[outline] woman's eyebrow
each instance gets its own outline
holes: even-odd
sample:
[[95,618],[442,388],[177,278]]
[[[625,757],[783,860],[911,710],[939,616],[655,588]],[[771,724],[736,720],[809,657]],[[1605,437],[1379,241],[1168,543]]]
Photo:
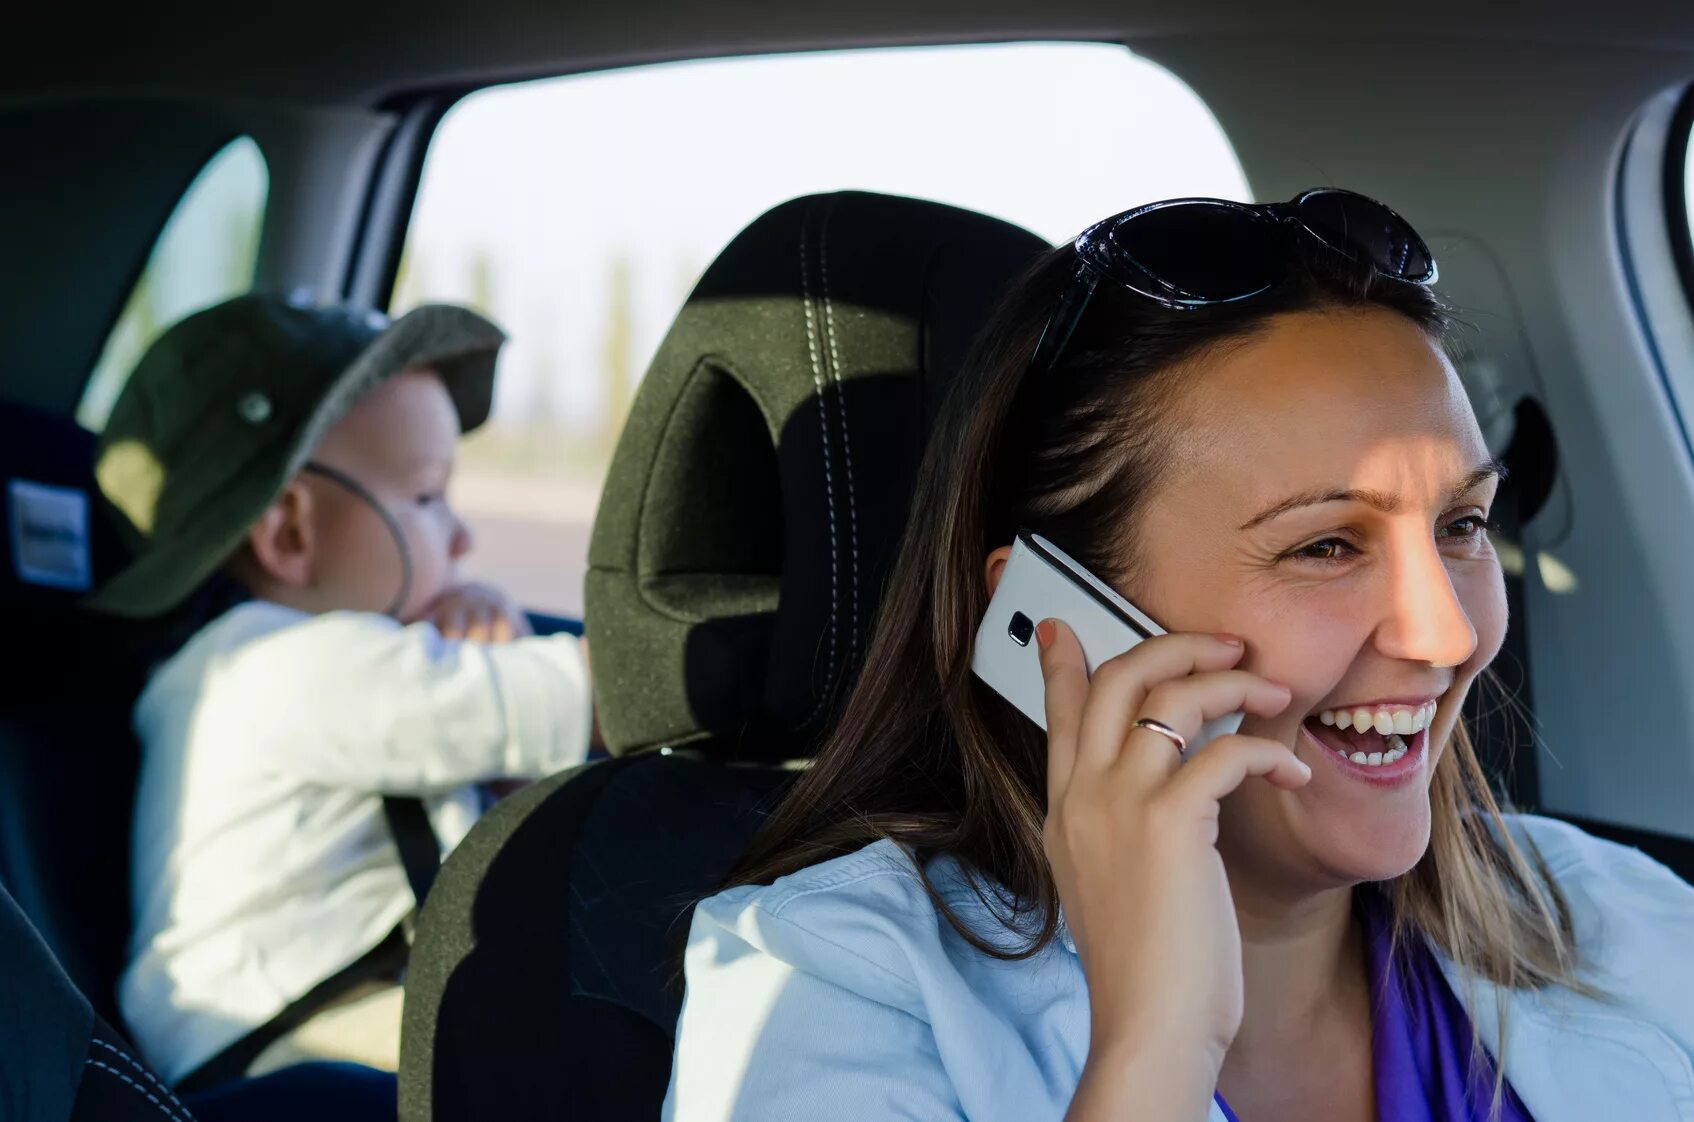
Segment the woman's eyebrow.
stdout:
[[[1239,527],[1243,531],[1252,529],[1291,511],[1309,506],[1338,502],[1358,502],[1386,513],[1394,513],[1400,507],[1400,497],[1395,494],[1369,489],[1342,489],[1338,490],[1315,490],[1297,494],[1270,506]],[[1449,492],[1449,501],[1455,501],[1491,478],[1504,478],[1508,471],[1499,459],[1491,459],[1465,475]]]
[[1509,470],[1500,458],[1491,458],[1490,460],[1474,469],[1464,477],[1459,482],[1449,493],[1449,501],[1456,501],[1491,479],[1503,481],[1509,476]]

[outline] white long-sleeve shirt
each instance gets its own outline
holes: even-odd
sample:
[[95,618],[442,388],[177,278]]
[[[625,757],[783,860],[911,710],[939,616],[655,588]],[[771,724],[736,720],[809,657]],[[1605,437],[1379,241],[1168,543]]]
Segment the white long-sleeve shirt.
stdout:
[[267,602],[248,602],[213,621],[156,671],[138,701],[133,720],[143,750],[132,855],[133,936],[119,992],[120,1007],[145,1057],[170,1081],[180,1079],[377,945],[415,905],[380,804],[383,795],[421,795],[445,851],[464,838],[480,810],[479,780],[544,777],[586,757],[592,721],[590,690],[579,641],[566,634],[485,646],[447,640],[430,624],[401,625],[382,615],[346,612],[312,615]]

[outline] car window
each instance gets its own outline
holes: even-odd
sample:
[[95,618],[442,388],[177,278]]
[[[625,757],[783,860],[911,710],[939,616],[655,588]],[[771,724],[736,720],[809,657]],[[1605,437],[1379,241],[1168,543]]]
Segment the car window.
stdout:
[[1683,144],[1687,150],[1682,159],[1682,191],[1689,229],[1694,229],[1694,136]]
[[[1684,247],[1694,247],[1694,135],[1685,134],[1681,139],[1683,154],[1681,181],[1686,225],[1683,231]],[[1683,117],[1689,122],[1689,128],[1694,131],[1694,112],[1686,112]],[[1690,297],[1694,300],[1694,274],[1687,278],[1690,288]],[[1694,103],[1694,89],[1684,96]],[[1687,265],[1694,269],[1694,260],[1690,260]]]
[[268,194],[268,170],[257,143],[242,136],[219,150],[193,180],[161,230],[143,270],[107,338],[77,410],[77,421],[95,432],[102,428],[122,387],[147,347],[173,322],[193,312],[249,290],[253,284],[262,222]]
[[1058,242],[1090,222],[1140,201],[1189,194],[1247,197],[1243,172],[1218,123],[1193,91],[1169,72],[1117,45],[1027,44],[1003,46],[867,50],[650,66],[494,88],[467,97],[444,117],[428,154],[395,288],[395,312],[434,300],[469,303],[493,316],[511,332],[492,421],[466,442],[453,498],[479,539],[467,567],[473,575],[502,584],[530,608],[579,615],[588,532],[609,458],[635,386],[686,294],[716,253],[745,225],[769,207],[806,193],[852,188],[924,197],[1008,218]]

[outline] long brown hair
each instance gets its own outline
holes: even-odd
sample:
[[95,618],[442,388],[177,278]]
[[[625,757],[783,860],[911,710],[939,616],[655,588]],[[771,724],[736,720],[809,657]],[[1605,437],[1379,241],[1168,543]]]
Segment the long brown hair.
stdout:
[[[1013,950],[970,929],[937,897],[936,905],[962,937],[985,953],[1006,959],[1034,955],[1055,936],[1058,896],[1044,852],[1045,746],[1043,734],[968,672],[974,631],[987,606],[984,558],[1025,526],[1054,539],[1092,570],[1118,580],[1135,566],[1134,529],[1141,506],[1173,464],[1170,443],[1158,435],[1178,398],[1184,373],[1208,353],[1243,342],[1278,314],[1309,309],[1384,308],[1405,316],[1438,340],[1445,340],[1449,317],[1428,289],[1381,278],[1368,266],[1311,246],[1296,251],[1288,279],[1260,297],[1226,305],[1173,312],[1104,283],[1059,368],[1039,376],[1024,372],[1046,318],[1073,266],[1069,247],[1044,255],[1010,290],[962,369],[920,472],[906,533],[861,674],[819,756],[780,805],[728,882],[761,883],[885,838],[908,846],[918,858],[950,854],[978,879],[977,892],[1027,939]],[[1509,988],[1573,983],[1572,931],[1565,903],[1533,852],[1526,855],[1510,836],[1470,740],[1459,727],[1432,776],[1432,842],[1415,868],[1385,887],[1399,938],[1414,930],[1474,975]]]

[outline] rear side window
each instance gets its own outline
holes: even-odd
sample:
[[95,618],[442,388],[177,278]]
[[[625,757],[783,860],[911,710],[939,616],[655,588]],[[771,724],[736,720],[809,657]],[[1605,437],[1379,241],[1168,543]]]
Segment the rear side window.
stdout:
[[396,313],[430,300],[468,303],[490,314],[510,332],[492,421],[465,444],[453,498],[478,536],[467,570],[504,586],[529,608],[579,615],[588,533],[609,458],[639,378],[689,290],[718,251],[746,224],[773,205],[812,192],[859,189],[929,198],[1007,218],[1057,243],[1095,220],[1145,200],[1190,194],[1246,198],[1245,179],[1230,144],[1204,103],[1175,75],[1117,45],[1025,44],[1004,46],[867,50],[652,66],[496,88],[467,97],[444,118],[428,155],[392,301]]
[[1694,142],[1690,142],[1692,138],[1684,138],[1684,161],[1683,176],[1684,200],[1688,222],[1691,229],[1694,229]]
[[269,184],[267,166],[256,142],[242,136],[221,149],[196,176],[162,229],[135,286],[111,330],[79,404],[76,419],[94,432],[102,429],[125,382],[146,349],[169,325],[193,312],[245,292],[252,287]]
[[1681,136],[1672,140],[1681,146],[1680,170],[1680,180],[1683,223],[1678,249],[1679,264],[1690,299],[1694,302],[1694,134],[1694,86],[1685,95],[1677,119],[1680,124]]

